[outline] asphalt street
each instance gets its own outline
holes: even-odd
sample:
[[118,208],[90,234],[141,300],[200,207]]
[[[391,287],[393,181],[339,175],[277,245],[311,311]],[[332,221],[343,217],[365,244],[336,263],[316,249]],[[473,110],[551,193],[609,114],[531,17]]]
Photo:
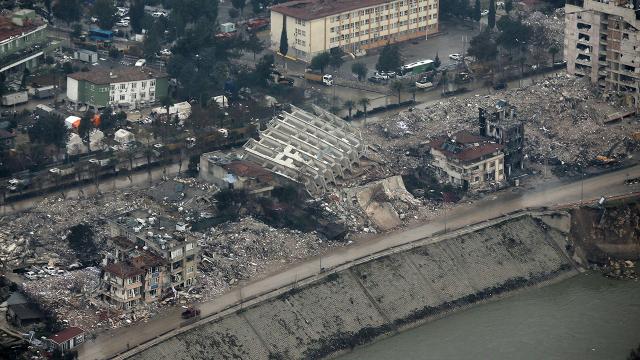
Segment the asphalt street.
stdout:
[[[348,247],[336,249],[319,257],[313,258],[237,288],[213,300],[199,305],[203,317],[210,316],[239,303],[243,299],[256,297],[284,287],[292,286],[299,280],[319,274],[322,266],[327,270],[349,263],[365,256],[430,237],[444,231],[451,231],[475,224],[523,209],[545,207],[552,207],[564,204],[587,203],[595,203],[603,196],[611,196],[640,191],[640,185],[624,185],[624,179],[640,176],[640,164],[633,167],[593,177],[570,182],[555,181],[541,184],[537,187],[526,190],[521,188],[507,189],[470,204],[461,205],[430,221],[410,228],[380,235],[375,238],[357,243]],[[80,349],[79,355],[81,359],[101,359],[108,358],[162,335],[171,336],[175,330],[180,327],[180,308],[174,308],[147,322],[101,334],[95,340],[85,343]]]

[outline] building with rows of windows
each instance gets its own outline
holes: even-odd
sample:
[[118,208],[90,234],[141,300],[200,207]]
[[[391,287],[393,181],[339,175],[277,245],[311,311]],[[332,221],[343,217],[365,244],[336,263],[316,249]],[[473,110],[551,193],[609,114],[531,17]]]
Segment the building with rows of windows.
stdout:
[[282,31],[286,29],[289,48],[287,55],[308,62],[313,56],[334,48],[341,48],[348,53],[383,46],[387,44],[426,36],[438,32],[439,0],[400,0],[396,1],[380,0],[366,0],[362,1],[350,0],[296,0],[271,6],[271,46],[274,51],[279,51]]
[[67,78],[67,96],[69,100],[78,105],[87,105],[96,108],[102,108],[108,106],[132,108],[144,107],[155,103],[168,94],[168,74],[148,68],[136,67],[124,67],[116,69],[92,69],[91,71],[69,74]]

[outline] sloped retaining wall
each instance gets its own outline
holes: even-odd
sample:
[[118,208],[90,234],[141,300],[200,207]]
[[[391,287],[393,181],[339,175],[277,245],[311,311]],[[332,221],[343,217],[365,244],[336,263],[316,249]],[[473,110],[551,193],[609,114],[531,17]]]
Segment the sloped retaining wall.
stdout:
[[570,276],[578,272],[565,252],[567,233],[540,216],[521,215],[475,231],[401,252],[392,253],[329,275],[319,281],[303,287],[293,289],[279,296],[177,335],[163,342],[147,348],[130,358],[137,359],[316,359],[326,357],[372,341],[447,313],[522,288]]

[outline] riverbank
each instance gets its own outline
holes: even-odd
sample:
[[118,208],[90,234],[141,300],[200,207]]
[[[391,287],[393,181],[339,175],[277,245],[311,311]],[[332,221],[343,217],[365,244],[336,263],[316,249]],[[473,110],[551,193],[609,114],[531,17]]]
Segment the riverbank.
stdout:
[[319,358],[330,356],[379,339],[471,305],[489,300],[513,291],[578,274],[578,270],[565,250],[567,244],[568,222],[557,219],[567,218],[568,214],[560,212],[553,216],[525,214],[505,219],[489,226],[441,238],[428,239],[427,243],[407,250],[394,252],[331,274],[316,282],[302,287],[295,287],[279,296],[219,319],[213,320],[146,348],[131,358],[140,359],[171,358],[175,359],[214,358],[280,359]]
[[640,329],[640,306],[640,281],[606,279],[598,271],[589,271],[564,281],[541,288],[526,289],[500,301],[474,307],[358,349],[338,358],[341,360],[425,359],[434,360],[456,359],[461,360],[482,359],[505,360],[517,359],[528,360],[581,360],[626,359],[630,350],[638,346]]

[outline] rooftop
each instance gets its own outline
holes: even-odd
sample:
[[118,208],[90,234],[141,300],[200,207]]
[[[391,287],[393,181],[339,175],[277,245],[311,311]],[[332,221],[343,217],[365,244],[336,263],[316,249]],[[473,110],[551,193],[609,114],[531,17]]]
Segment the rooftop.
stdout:
[[80,328],[76,327],[71,327],[63,330],[49,337],[48,339],[58,344],[64,343],[65,342],[76,337],[77,336],[83,334],[84,332],[85,331]]
[[104,268],[105,272],[113,274],[121,278],[128,278],[136,275],[140,275],[146,272],[129,264],[121,262],[113,263],[108,265]]
[[236,160],[222,166],[224,169],[237,176],[244,177],[255,178],[262,182],[267,182],[273,179],[272,173],[266,169],[259,165],[253,162],[241,160]]
[[16,25],[9,18],[5,17],[0,17],[0,42],[7,40],[13,37],[19,36],[37,29],[41,25],[36,22],[29,22],[23,26]]
[[111,69],[106,68],[98,69],[93,69],[87,72],[80,72],[69,74],[69,77],[76,80],[82,80],[99,85],[105,85],[113,83],[128,82],[135,81],[148,80],[167,77],[166,73],[144,67],[121,67],[123,68]]
[[387,3],[388,0],[328,0],[298,0],[279,4],[272,6],[271,10],[285,15],[304,20],[312,20],[353,10]]
[[429,144],[429,146],[440,151],[448,158],[452,158],[464,162],[470,162],[478,160],[499,150],[503,149],[503,145],[491,142],[490,139],[474,135],[467,131],[461,131],[449,136],[440,136],[433,139]]

